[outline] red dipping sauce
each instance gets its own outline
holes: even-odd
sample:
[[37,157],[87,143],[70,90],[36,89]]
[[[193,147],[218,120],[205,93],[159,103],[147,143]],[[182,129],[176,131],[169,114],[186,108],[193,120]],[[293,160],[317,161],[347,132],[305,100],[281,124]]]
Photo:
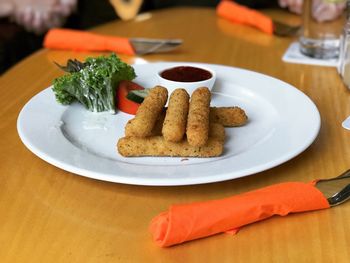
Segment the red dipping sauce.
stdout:
[[172,68],[163,71],[160,74],[160,76],[168,80],[182,82],[192,82],[203,81],[211,78],[212,74],[208,71],[200,68],[189,66],[180,66]]

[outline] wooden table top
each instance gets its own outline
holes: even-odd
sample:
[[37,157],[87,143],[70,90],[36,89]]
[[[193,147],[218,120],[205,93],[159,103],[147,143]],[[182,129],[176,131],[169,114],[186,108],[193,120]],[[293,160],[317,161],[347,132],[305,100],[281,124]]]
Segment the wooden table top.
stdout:
[[[232,24],[216,17],[214,8],[178,8],[153,12],[151,19],[142,21],[114,22],[98,27],[93,31],[124,36],[141,36],[159,38],[182,38],[185,42],[177,51],[164,54],[157,54],[141,57],[148,61],[193,61],[228,65],[260,72],[280,79],[298,88],[312,99],[320,111],[322,123],[319,135],[313,144],[301,154],[276,168],[243,178],[217,183],[190,186],[158,187],[136,186],[105,182],[78,176],[50,165],[33,154],[22,144],[16,130],[17,117],[21,109],[30,98],[50,85],[53,79],[62,74],[51,61],[63,63],[69,58],[81,59],[99,54],[41,50],[22,61],[2,76],[0,80],[0,135],[0,262],[7,262],[215,262],[350,262],[350,202],[331,209],[273,218],[244,227],[236,236],[221,234],[165,249],[159,248],[152,242],[148,227],[152,218],[173,204],[221,198],[280,182],[295,181],[306,182],[316,178],[331,178],[349,168],[350,158],[350,132],[341,127],[341,123],[350,113],[350,94],[341,81],[335,68],[282,63],[281,57],[293,39],[270,36],[249,27]],[[295,23],[300,22],[298,17],[271,9],[270,15]],[[133,63],[136,58],[120,55],[125,62]]]

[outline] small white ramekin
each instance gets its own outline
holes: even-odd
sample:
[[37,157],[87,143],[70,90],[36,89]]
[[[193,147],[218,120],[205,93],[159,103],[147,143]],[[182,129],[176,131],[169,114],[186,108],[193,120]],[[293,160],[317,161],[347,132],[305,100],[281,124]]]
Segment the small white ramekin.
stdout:
[[172,68],[179,67],[177,66],[163,69],[157,73],[158,77],[159,85],[164,87],[167,88],[169,95],[176,89],[178,88],[182,88],[186,90],[190,96],[191,96],[194,90],[200,87],[207,87],[210,91],[214,85],[216,78],[216,72],[209,68],[201,66],[202,65],[192,64],[183,64],[185,65],[180,65],[178,66],[193,67],[198,68],[204,70],[205,70],[211,73],[211,78],[205,80],[192,82],[185,82],[169,80],[162,77],[161,74],[164,71]]

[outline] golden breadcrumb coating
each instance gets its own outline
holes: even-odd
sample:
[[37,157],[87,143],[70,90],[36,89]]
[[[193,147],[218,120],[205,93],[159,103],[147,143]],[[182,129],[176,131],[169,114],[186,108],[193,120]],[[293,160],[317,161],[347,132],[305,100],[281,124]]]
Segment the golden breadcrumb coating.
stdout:
[[235,106],[233,107],[211,107],[210,110],[210,122],[215,122],[220,123],[226,127],[235,127],[245,125],[248,119],[248,118],[244,110],[239,107]]
[[167,89],[160,86],[156,86],[150,90],[148,95],[138,109],[135,117],[128,122],[125,128],[125,135],[128,136],[143,137],[150,136],[155,124],[167,101],[168,93]]
[[181,141],[185,133],[188,113],[189,103],[189,95],[185,89],[176,89],[171,95],[169,101],[168,107],[166,113],[165,119],[163,124],[162,133],[166,141],[177,142]]
[[192,94],[189,107],[189,112],[187,122],[186,133],[189,144],[193,146],[201,146],[205,145],[208,139],[209,129],[209,114],[211,95],[209,89],[205,87],[202,87],[195,90]]

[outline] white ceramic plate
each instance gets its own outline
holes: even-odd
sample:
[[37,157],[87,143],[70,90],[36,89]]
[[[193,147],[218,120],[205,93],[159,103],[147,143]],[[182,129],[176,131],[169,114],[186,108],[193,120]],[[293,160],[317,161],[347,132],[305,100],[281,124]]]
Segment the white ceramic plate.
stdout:
[[[314,103],[305,95],[293,86],[274,78],[250,71],[226,66],[196,63],[216,70],[217,80],[213,89],[212,106],[239,106],[245,110],[249,118],[247,125],[237,128],[226,128],[227,137],[223,155],[217,158],[183,158],[157,157],[125,158],[118,154],[115,146],[119,138],[123,136],[125,123],[133,116],[119,112],[114,115],[107,113],[93,113],[86,110],[79,104],[64,106],[57,103],[51,88],[46,89],[35,96],[27,103],[19,114],[17,126],[20,137],[25,145],[36,155],[51,164],[67,171],[80,175],[106,181],[139,185],[185,185],[215,182],[242,177],[274,167],[291,159],[306,149],[316,139],[320,126],[320,115]],[[151,63],[151,64],[134,65],[138,78],[134,81],[146,87],[151,87],[157,84],[156,72],[164,68],[177,66],[185,63]]]

